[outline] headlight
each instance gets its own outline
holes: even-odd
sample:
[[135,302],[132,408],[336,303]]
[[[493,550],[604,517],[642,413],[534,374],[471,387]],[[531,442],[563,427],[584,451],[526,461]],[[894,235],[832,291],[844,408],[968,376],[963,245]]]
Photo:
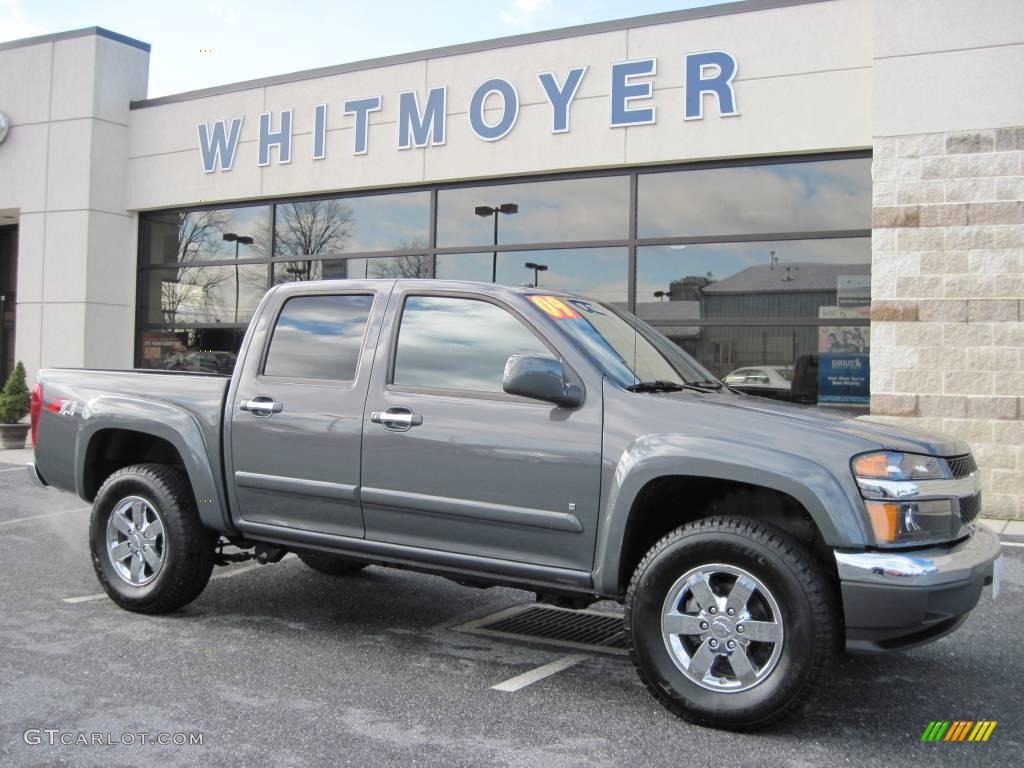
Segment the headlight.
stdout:
[[943,459],[930,456],[883,451],[860,456],[853,460],[854,475],[859,478],[903,481],[908,480],[945,479],[949,477],[948,466]]
[[876,541],[880,545],[899,545],[908,546],[948,541],[956,537],[961,527],[957,488],[959,481],[954,481],[945,459],[930,456],[883,451],[859,456],[852,461],[852,469],[861,492]]

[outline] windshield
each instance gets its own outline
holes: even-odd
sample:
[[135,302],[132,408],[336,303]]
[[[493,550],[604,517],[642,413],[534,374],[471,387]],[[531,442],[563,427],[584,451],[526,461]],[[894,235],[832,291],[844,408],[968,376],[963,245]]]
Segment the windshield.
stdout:
[[634,316],[609,304],[581,299],[533,295],[529,298],[534,304],[551,317],[600,364],[607,374],[624,388],[642,382],[657,381],[681,384],[716,380],[710,373],[668,339]]

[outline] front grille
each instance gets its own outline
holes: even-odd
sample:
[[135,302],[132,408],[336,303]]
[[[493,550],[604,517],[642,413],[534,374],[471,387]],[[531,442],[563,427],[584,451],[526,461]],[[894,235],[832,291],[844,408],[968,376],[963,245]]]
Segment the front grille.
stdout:
[[968,523],[974,520],[980,512],[981,508],[981,494],[980,492],[972,496],[959,498],[959,509],[962,523]]
[[955,480],[968,476],[973,472],[977,471],[978,467],[972,455],[968,454],[949,458],[945,459]]

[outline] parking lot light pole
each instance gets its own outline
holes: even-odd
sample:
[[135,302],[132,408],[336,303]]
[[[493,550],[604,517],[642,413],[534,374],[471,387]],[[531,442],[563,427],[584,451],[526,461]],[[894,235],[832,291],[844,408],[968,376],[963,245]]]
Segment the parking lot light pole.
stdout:
[[526,262],[524,266],[528,269],[534,269],[534,278],[533,287],[535,288],[539,287],[539,277],[537,273],[548,270],[548,266],[546,265],[533,262]]
[[251,245],[255,242],[251,236],[239,235],[235,233],[223,233],[222,240],[235,243],[235,293],[234,318],[234,322],[238,324],[239,286],[239,269],[238,265],[239,249],[240,244]]
[[496,282],[496,274],[497,256],[496,247],[498,243],[498,222],[499,214],[503,214],[510,215],[518,212],[518,204],[514,203],[503,203],[497,206],[476,206],[474,210],[476,215],[483,217],[494,216],[493,240],[494,250],[492,254],[492,283]]

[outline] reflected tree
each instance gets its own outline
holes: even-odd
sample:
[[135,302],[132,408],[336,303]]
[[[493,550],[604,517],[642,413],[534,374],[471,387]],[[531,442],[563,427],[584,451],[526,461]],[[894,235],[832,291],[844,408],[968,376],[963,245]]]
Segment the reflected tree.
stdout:
[[[433,257],[427,254],[414,254],[400,256],[375,259],[370,263],[370,272],[372,277],[398,279],[432,278],[434,274]],[[404,241],[399,245],[398,250],[408,250],[425,249],[427,245],[426,241],[419,239]]]
[[354,213],[350,204],[345,200],[327,199],[278,205],[275,225],[273,254],[278,257],[294,257],[283,267],[288,276],[282,278],[289,281],[304,281],[320,279],[320,268],[317,260],[343,251],[352,234],[355,221]]
[[202,266],[203,261],[211,258],[220,247],[223,232],[228,220],[225,211],[211,211],[183,212],[177,214],[177,259],[179,266],[174,280],[163,280],[160,284],[160,304],[165,322],[172,323],[199,319],[211,310],[219,309],[220,300],[215,291],[216,287],[230,279],[219,267]]

